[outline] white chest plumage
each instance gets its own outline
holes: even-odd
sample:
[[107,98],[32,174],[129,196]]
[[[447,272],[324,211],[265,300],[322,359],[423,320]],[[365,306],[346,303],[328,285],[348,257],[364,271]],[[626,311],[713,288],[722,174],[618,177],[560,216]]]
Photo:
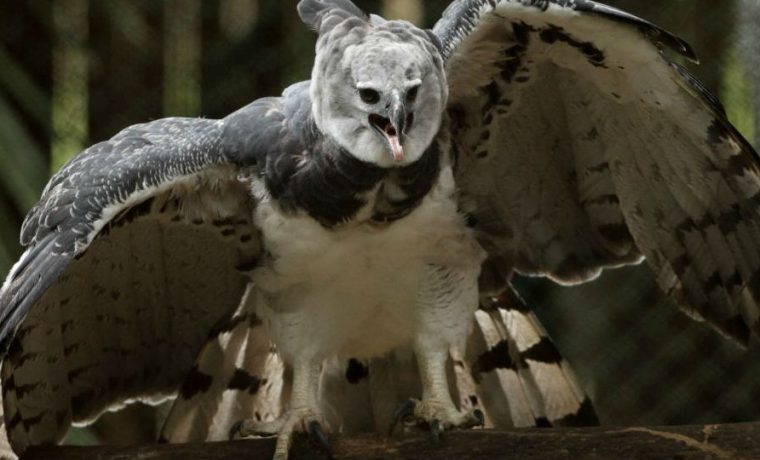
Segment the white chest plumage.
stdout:
[[[452,291],[451,286],[437,286],[431,277],[440,277],[441,270],[449,276],[477,279],[483,252],[466,226],[454,200],[454,183],[451,169],[447,167],[442,172],[434,189],[411,214],[390,224],[379,225],[361,217],[336,229],[327,229],[306,215],[290,215],[280,212],[275,203],[263,197],[256,214],[257,223],[262,230],[264,242],[271,256],[266,264],[253,273],[257,294],[256,311],[268,322],[273,338],[285,356],[310,350],[317,356],[343,355],[361,357],[378,355],[411,341],[417,331],[415,321],[419,302],[431,302],[442,296],[461,296],[460,287]],[[476,298],[458,311],[447,310],[446,314],[462,315],[464,325],[478,303]]]

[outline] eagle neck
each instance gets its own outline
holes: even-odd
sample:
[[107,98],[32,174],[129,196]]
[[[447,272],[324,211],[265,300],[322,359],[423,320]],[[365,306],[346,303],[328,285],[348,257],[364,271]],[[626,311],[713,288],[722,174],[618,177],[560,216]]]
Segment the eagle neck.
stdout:
[[303,211],[326,227],[333,228],[355,220],[360,212],[370,203],[374,204],[371,220],[378,222],[391,222],[406,216],[418,206],[437,181],[440,170],[440,149],[435,142],[417,162],[402,167],[384,168],[358,159],[343,148],[335,141],[318,130],[312,119],[302,143],[311,147],[288,157],[287,162],[293,167],[284,168],[293,172],[282,178],[281,193],[274,197],[279,200],[284,209],[292,212]]

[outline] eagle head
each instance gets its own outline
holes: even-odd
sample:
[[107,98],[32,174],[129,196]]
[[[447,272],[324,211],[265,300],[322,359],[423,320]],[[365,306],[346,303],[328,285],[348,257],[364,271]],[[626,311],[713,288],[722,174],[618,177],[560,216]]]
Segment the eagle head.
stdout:
[[383,167],[401,166],[415,162],[422,156],[439,131],[448,95],[448,87],[437,39],[429,32],[403,21],[387,21],[377,16],[367,17],[358,8],[346,6],[348,1],[307,0],[298,5],[303,21],[320,31],[311,85],[312,110],[317,127],[357,159]]

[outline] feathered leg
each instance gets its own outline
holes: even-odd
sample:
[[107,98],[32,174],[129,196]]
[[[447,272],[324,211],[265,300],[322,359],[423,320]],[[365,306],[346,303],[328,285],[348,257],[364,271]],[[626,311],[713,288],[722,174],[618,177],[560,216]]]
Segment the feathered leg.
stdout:
[[453,428],[466,428],[482,425],[484,421],[482,413],[478,410],[467,412],[459,410],[452,399],[449,385],[448,362],[451,350],[461,348],[472,324],[473,312],[478,304],[478,298],[476,270],[435,266],[430,266],[425,282],[418,296],[417,311],[417,331],[414,348],[417,359],[422,387],[422,400],[410,400],[399,408],[394,419],[391,432],[396,423],[404,419],[430,428],[435,439],[441,431]]
[[391,430],[392,433],[395,424],[403,419],[415,421],[417,425],[428,426],[435,441],[441,432],[453,428],[467,428],[483,425],[485,420],[481,411],[477,409],[471,412],[460,411],[453,402],[449,388],[447,369],[447,362],[449,355],[448,350],[421,348],[417,347],[416,351],[423,388],[422,400],[411,399],[402,405],[396,412]]
[[308,357],[299,357],[293,364],[293,381],[289,408],[283,417],[271,422],[258,422],[254,420],[245,420],[235,427],[236,434],[242,437],[261,436],[277,436],[276,450],[273,460],[287,460],[294,433],[301,432],[308,433],[328,449],[324,428],[326,423],[318,402],[319,387],[321,372],[321,362]]

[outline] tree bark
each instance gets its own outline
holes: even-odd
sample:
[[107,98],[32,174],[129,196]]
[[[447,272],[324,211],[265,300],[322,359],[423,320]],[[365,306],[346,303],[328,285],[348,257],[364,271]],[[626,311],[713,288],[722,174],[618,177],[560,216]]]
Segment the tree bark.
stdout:
[[[695,459],[744,460],[760,458],[760,422],[743,424],[666,427],[523,429],[507,431],[477,430],[445,433],[438,443],[433,443],[427,435],[422,433],[399,436],[390,439],[369,435],[332,438],[334,458],[347,460],[414,459],[440,460],[457,459],[543,459],[564,460],[604,459],[689,460]],[[76,460],[93,459],[104,460],[145,459],[210,460],[270,459],[273,453],[274,439],[199,444],[175,445],[153,445],[133,447],[40,447],[29,450],[20,460]],[[293,460],[314,460],[328,457],[308,440],[302,437],[296,440],[291,456]]]

